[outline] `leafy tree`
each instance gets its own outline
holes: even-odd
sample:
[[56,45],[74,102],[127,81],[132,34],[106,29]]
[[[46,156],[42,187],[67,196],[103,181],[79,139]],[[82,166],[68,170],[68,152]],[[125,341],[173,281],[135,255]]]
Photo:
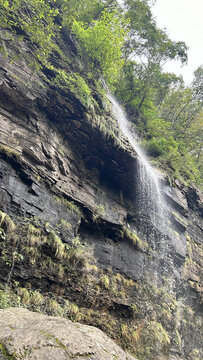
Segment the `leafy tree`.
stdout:
[[160,109],[160,115],[163,119],[171,124],[171,129],[174,133],[174,137],[175,136],[177,140],[183,138],[186,131],[196,119],[199,115],[201,109],[201,105],[199,101],[194,97],[194,93],[191,88],[184,88],[182,85],[180,88],[172,90],[168,93]]
[[135,61],[128,61],[124,66],[120,75],[120,77],[115,85],[116,89],[116,93],[120,100],[124,102],[127,106],[128,113],[133,121],[138,125],[140,122],[145,121],[145,117],[146,109],[152,108],[155,106],[160,106],[171,86],[175,86],[178,84],[182,83],[182,80],[174,74],[167,73],[163,73],[160,68],[157,64],[151,63],[147,66],[143,64],[136,63]]
[[148,119],[147,126],[147,141],[145,141],[145,145],[148,150],[150,155],[157,158],[160,164],[171,171],[177,177],[201,184],[202,179],[203,165],[202,147],[203,141],[203,128],[202,107],[200,101],[194,95],[194,90],[190,88],[186,88],[183,86],[178,87],[180,88],[170,90],[161,105],[154,118]]
[[129,20],[129,36],[125,44],[125,57],[126,61],[119,79],[115,85],[116,92],[121,101],[127,102],[127,109],[131,117],[133,117],[138,125],[146,125],[147,116],[151,116],[154,106],[160,106],[170,87],[181,83],[181,79],[173,74],[163,74],[162,67],[165,62],[174,59],[178,59],[184,64],[187,60],[187,46],[182,42],[174,42],[167,36],[166,32],[158,28],[152,14],[148,1],[140,0],[125,0],[127,11],[125,15]]
[[194,79],[192,83],[192,89],[193,87],[195,97],[201,102],[203,102],[203,67],[202,65],[198,67],[198,68],[194,73]]
[[98,0],[57,0],[57,4],[61,10],[60,12],[61,14],[63,26],[66,26],[71,29],[73,21],[75,20],[84,22],[87,24],[89,24],[98,17],[101,11],[104,10],[105,5],[104,2],[102,2]]
[[125,4],[127,9],[126,17],[130,20],[130,35],[129,40],[126,46],[126,51],[128,55],[136,57],[141,57],[144,62],[150,63],[152,62],[161,65],[165,62],[169,60],[176,59],[180,59],[182,63],[187,62],[187,48],[184,42],[175,42],[170,39],[167,35],[165,31],[158,28],[154,19],[150,8],[147,1],[139,0],[125,0]]
[[124,62],[122,58],[122,48],[127,31],[126,28],[126,22],[122,18],[117,11],[109,12],[106,10],[102,12],[101,20],[93,21],[92,26],[86,26],[83,22],[79,22],[74,19],[72,30],[76,36],[81,46],[81,52],[82,56],[90,61],[91,66],[93,71],[98,71],[106,77],[107,77],[109,81],[117,77],[122,67]]

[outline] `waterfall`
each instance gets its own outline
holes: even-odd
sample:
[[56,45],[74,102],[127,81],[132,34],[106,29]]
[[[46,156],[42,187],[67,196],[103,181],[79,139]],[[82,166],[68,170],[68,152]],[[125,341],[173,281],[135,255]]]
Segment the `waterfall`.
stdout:
[[166,210],[156,170],[151,166],[145,154],[136,141],[129,126],[129,123],[123,110],[119,104],[113,96],[107,91],[108,98],[112,105],[112,108],[114,115],[118,122],[121,130],[128,140],[137,154],[137,167],[135,176],[136,186],[136,190],[135,209],[140,223],[142,223],[145,228],[145,233],[151,230],[152,225],[160,230],[164,233],[166,232],[166,225],[165,216]]

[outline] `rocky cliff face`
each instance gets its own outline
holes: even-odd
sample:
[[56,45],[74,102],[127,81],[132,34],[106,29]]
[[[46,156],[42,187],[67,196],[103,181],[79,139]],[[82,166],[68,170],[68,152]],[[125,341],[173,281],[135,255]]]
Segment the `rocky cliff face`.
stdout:
[[[202,359],[202,353],[202,273],[203,258],[202,237],[202,195],[195,187],[186,188],[177,182],[174,188],[163,180],[163,190],[171,211],[167,222],[174,236],[165,236],[151,224],[146,228],[136,217],[136,155],[120,131],[108,105],[90,80],[91,100],[86,103],[72,90],[58,87],[50,81],[50,73],[46,69],[38,76],[21,60],[11,62],[2,56],[0,71],[0,124],[1,130],[0,163],[0,305],[4,308],[10,305],[21,305],[30,309],[67,317],[73,320],[97,326],[130,351],[140,359]],[[0,339],[2,352],[7,358],[20,359],[16,351],[8,347],[8,337],[1,332]],[[70,40],[65,50],[74,61],[75,54]],[[28,326],[32,326],[32,316],[25,312]],[[99,355],[94,359],[105,359],[105,353]],[[119,359],[125,359],[127,355],[122,354]]]

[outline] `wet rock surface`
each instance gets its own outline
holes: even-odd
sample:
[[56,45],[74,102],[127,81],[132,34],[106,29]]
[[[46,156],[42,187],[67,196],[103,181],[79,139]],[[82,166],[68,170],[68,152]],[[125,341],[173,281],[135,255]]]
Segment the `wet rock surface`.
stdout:
[[[63,305],[65,300],[72,301],[82,308],[83,317],[79,316],[76,320],[95,325],[117,339],[124,347],[128,346],[146,359],[192,360],[198,354],[197,360],[201,359],[202,340],[200,335],[202,323],[201,319],[203,286],[202,193],[194,187],[186,188],[177,182],[174,187],[163,185],[168,207],[167,227],[169,231],[167,235],[147,221],[140,224],[136,214],[136,155],[126,140],[119,132],[118,126],[109,111],[103,107],[97,93],[90,107],[84,105],[79,98],[67,90],[63,91],[47,82],[46,76],[37,76],[23,61],[10,63],[2,56],[0,71],[0,207],[1,213],[0,230],[0,291],[9,283],[17,294],[22,286],[31,292],[40,290],[47,303],[50,297]],[[27,359],[112,359],[131,359],[99,330],[72,323],[67,320],[46,317],[20,309],[0,310],[0,327],[2,334],[0,342],[6,347],[0,349],[0,359],[4,359],[7,353],[17,353]],[[93,257],[86,268],[83,259],[75,259],[73,263],[63,257],[64,244],[68,246],[79,238],[82,246],[90,245]],[[105,134],[99,124],[102,119],[109,132],[109,123],[113,127],[114,135]],[[9,228],[9,221],[3,221],[9,215],[14,223],[14,230]],[[48,336],[39,337],[40,331],[48,332]],[[24,306],[33,305],[31,299]],[[65,327],[70,330],[67,336]],[[120,138],[120,145],[115,139]],[[12,337],[12,342],[6,341]]]

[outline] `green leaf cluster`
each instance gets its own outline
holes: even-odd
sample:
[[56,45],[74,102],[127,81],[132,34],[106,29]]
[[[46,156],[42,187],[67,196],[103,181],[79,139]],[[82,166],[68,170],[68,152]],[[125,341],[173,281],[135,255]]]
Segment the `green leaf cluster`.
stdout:
[[92,70],[95,72],[99,70],[100,74],[103,74],[108,80],[110,82],[117,77],[124,63],[122,56],[122,49],[127,31],[127,22],[121,17],[117,11],[108,12],[107,10],[104,10],[100,19],[92,22],[92,26],[86,26],[88,25],[75,19],[73,23],[72,31],[77,38],[81,46],[81,55],[88,61],[90,61]]
[[54,81],[61,88],[69,91],[76,95],[85,104],[83,105],[88,105],[91,95],[91,91],[84,79],[79,73],[69,73],[64,70],[57,69],[57,74]]
[[54,41],[60,28],[56,23],[56,18],[59,13],[59,9],[53,8],[49,2],[42,0],[14,0],[10,1],[6,0],[0,0],[0,14],[1,40],[6,47],[6,40],[4,40],[3,31],[10,29],[17,36],[16,40],[20,41],[24,38],[28,36],[34,49],[34,58],[43,63],[47,63],[47,58],[55,46]]
[[146,127],[147,135],[144,143],[149,154],[158,160],[159,164],[166,169],[167,168],[172,175],[184,181],[197,183],[201,186],[203,171],[202,142],[203,138],[203,128],[202,105],[191,88],[180,87],[169,91],[156,113],[155,117],[148,118]]
[[101,12],[104,8],[104,2],[102,2],[98,0],[65,0],[57,0],[57,3],[61,10],[62,22],[63,26],[67,27],[67,28],[71,29],[74,20],[85,22],[87,24],[89,24],[100,15]]

